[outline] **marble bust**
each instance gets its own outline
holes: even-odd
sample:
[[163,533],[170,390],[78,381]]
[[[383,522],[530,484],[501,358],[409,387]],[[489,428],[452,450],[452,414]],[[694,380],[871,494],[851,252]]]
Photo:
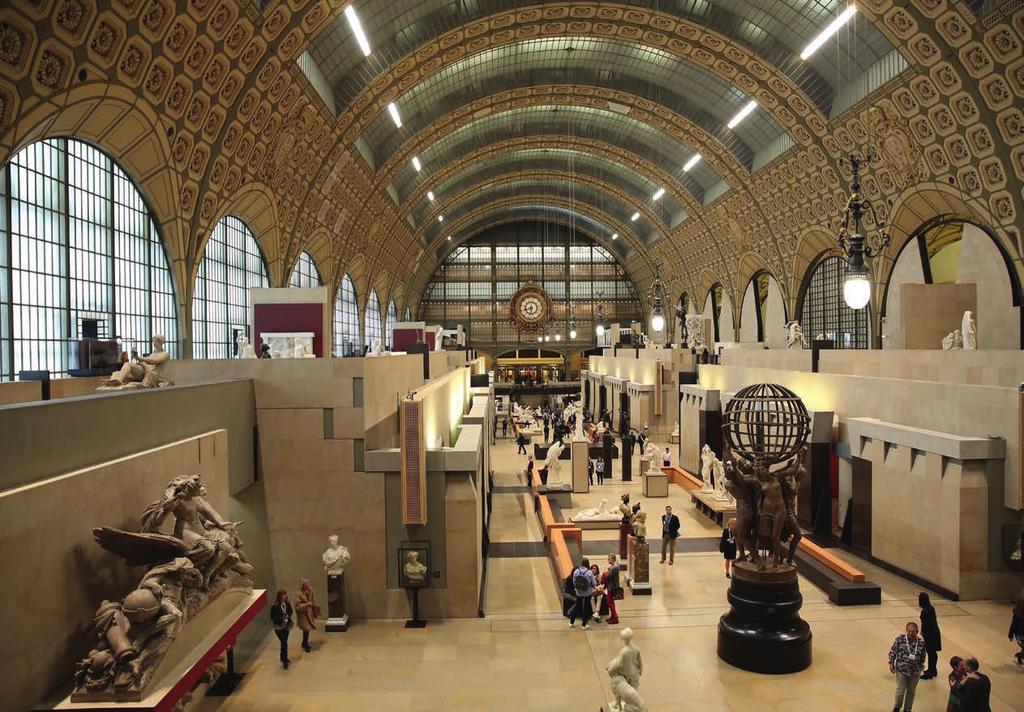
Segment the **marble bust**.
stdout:
[[323,553],[322,558],[325,572],[329,576],[341,576],[344,572],[344,568],[349,562],[351,557],[347,548],[339,543],[339,539],[338,535],[333,534],[328,537],[329,545],[328,549]]
[[646,512],[642,510],[638,510],[632,516],[632,522],[633,534],[638,540],[643,541],[646,539]]
[[419,561],[417,550],[406,551],[406,562],[403,568],[403,571],[408,580],[417,584],[421,584],[425,581],[427,568],[424,564]]

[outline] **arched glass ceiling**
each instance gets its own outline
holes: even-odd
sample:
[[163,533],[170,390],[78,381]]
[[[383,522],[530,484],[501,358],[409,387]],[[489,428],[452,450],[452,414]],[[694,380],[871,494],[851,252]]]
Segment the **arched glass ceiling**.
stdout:
[[501,219],[505,219],[509,222],[519,221],[556,222],[563,225],[573,225],[578,233],[588,235],[620,260],[631,254],[622,240],[611,241],[610,236],[614,231],[598,220],[573,210],[554,206],[524,204],[510,207],[500,208],[482,215],[459,229],[460,236],[451,242],[442,241],[434,251],[434,256],[437,261],[441,261],[457,246]]
[[722,181],[721,176],[705,161],[700,161],[688,172],[683,171],[684,164],[694,155],[695,151],[656,128],[620,113],[587,107],[551,106],[532,106],[493,114],[464,126],[436,141],[419,156],[425,171],[418,174],[410,163],[403,165],[394,182],[403,201],[412,191],[419,180],[428,180],[431,172],[475,150],[500,141],[537,135],[574,136],[616,145],[648,160],[687,186],[699,202],[703,202],[704,192]]
[[379,166],[389,160],[405,140],[456,109],[483,97],[523,87],[576,84],[610,89],[638,96],[684,117],[717,138],[743,166],[752,168],[755,154],[775,142],[784,131],[767,111],[756,111],[730,131],[725,125],[751,98],[704,67],[664,51],[625,41],[578,37],[527,40],[478,53],[449,66],[410,87],[394,100],[400,109],[405,126],[398,132],[389,114],[381,112],[361,135]]
[[[829,51],[819,51],[806,62],[798,57],[804,46],[847,5],[848,0],[650,0],[632,0],[627,4],[651,9],[696,22],[727,37],[759,55],[793,80],[826,115],[839,88],[893,49],[887,38],[862,16],[857,18],[835,38]],[[410,53],[447,32],[485,16],[537,4],[537,0],[356,0],[355,6],[373,50],[369,58],[362,55],[341,12],[316,38],[309,50],[333,88],[339,109],[347,106],[387,68]]]
[[480,185],[479,189],[455,205],[446,209],[444,222],[432,221],[424,228],[423,243],[428,245],[450,233],[450,228],[463,216],[487,204],[526,195],[551,197],[580,204],[582,212],[587,212],[584,206],[590,206],[604,212],[621,223],[629,226],[630,232],[645,243],[650,244],[660,236],[643,213],[635,222],[629,219],[635,210],[634,206],[628,205],[612,195],[584,185],[571,185],[553,180],[530,179],[520,180],[515,179]]
[[[602,157],[576,151],[552,149],[529,149],[510,153],[474,163],[434,188],[435,194],[443,198],[463,193],[476,184],[488,182],[492,178],[519,170],[577,173],[598,179],[617,186],[632,196],[638,205],[647,205],[662,221],[662,227],[673,227],[685,217],[684,209],[667,192],[657,201],[651,200],[652,196],[661,186],[657,183],[629,168]],[[430,217],[435,205],[424,199],[411,210],[417,224]]]

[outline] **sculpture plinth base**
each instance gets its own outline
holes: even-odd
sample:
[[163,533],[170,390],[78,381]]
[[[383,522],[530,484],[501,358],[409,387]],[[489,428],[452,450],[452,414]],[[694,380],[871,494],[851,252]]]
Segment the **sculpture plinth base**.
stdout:
[[717,655],[727,663],[747,671],[770,674],[785,674],[797,672],[810,666],[812,659],[812,635],[808,624],[798,616],[802,601],[796,571],[792,566],[785,566],[777,570],[759,571],[754,564],[745,561],[734,564],[728,596],[731,607],[730,611],[721,617],[718,628]]
[[345,632],[348,628],[349,617],[347,613],[345,599],[344,573],[337,575],[327,574],[327,590],[328,616],[325,627],[327,632]]
[[628,555],[629,569],[628,583],[633,595],[651,595],[652,589],[649,573],[649,543],[645,540],[641,540],[634,536],[630,536],[628,542]]

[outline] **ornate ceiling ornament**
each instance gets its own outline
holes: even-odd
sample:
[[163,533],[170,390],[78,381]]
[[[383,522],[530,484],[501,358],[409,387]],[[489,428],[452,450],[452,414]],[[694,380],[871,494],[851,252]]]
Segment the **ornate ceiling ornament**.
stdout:
[[881,163],[891,168],[901,188],[920,182],[924,176],[924,167],[921,149],[909,130],[907,123],[898,116],[895,111],[887,109],[880,105],[869,110],[870,126],[870,140],[873,153],[881,159]]
[[534,333],[543,329],[551,323],[553,316],[553,305],[552,300],[548,293],[536,282],[531,281],[524,284],[512,297],[510,301],[510,320],[521,332]]

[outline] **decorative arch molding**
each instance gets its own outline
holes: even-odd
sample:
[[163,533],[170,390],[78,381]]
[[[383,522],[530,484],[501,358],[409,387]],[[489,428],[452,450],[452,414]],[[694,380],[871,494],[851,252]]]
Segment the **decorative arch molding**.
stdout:
[[256,181],[244,185],[222,203],[214,219],[204,228],[201,240],[197,243],[189,283],[189,299],[191,296],[199,267],[213,228],[219,220],[228,215],[232,215],[242,220],[253,233],[266,261],[270,285],[280,287],[287,286],[287,281],[290,273],[284,269],[284,259],[280,252],[280,236],[278,202],[274,191],[264,183]]
[[799,144],[808,145],[814,135],[821,136],[827,132],[826,119],[800,88],[775,66],[728,38],[698,23],[657,11],[617,4],[593,2],[538,6],[494,14],[441,35],[393,64],[348,106],[337,126],[345,142],[350,143],[404,90],[458,62],[494,48],[527,39],[573,36],[587,36],[631,42],[674,55],[712,72],[728,83],[756,99]]
[[0,166],[5,165],[16,152],[37,141],[54,138],[74,138],[94,144],[114,159],[131,178],[148,205],[159,226],[176,284],[179,323],[184,333],[190,323],[185,309],[191,302],[192,271],[189,266],[188,227],[181,215],[178,203],[182,188],[168,139],[155,112],[148,102],[140,102],[134,92],[123,86],[104,84],[102,93],[91,92],[81,87],[53,94],[20,115],[16,92],[11,112],[17,121],[0,134]]
[[313,259],[319,271],[323,284],[330,287],[337,277],[336,272],[336,262],[330,234],[325,227],[317,226],[306,240],[294,239],[289,251],[290,255],[288,262],[288,267],[285,271],[290,274],[301,253],[307,251]]
[[377,183],[384,186],[393,180],[397,171],[409,162],[414,155],[423,155],[436,140],[436,136],[446,135],[485,118],[514,109],[538,106],[580,106],[611,112],[609,101],[630,107],[630,117],[668,135],[702,155],[702,159],[709,164],[731,188],[746,187],[750,185],[750,173],[722,143],[707,131],[680,115],[633,94],[578,84],[521,87],[479,98],[454,110],[421,130],[414,136],[404,141],[377,173]]
[[665,187],[669,195],[679,202],[689,215],[697,215],[702,208],[687,188],[672,175],[638,154],[611,143],[594,139],[553,135],[536,135],[528,137],[518,137],[486,145],[460,157],[432,172],[430,182],[423,181],[403,203],[403,214],[407,214],[413,206],[424,199],[431,185],[440,185],[482,162],[526,150],[571,150],[608,159],[641,175],[645,175]]

